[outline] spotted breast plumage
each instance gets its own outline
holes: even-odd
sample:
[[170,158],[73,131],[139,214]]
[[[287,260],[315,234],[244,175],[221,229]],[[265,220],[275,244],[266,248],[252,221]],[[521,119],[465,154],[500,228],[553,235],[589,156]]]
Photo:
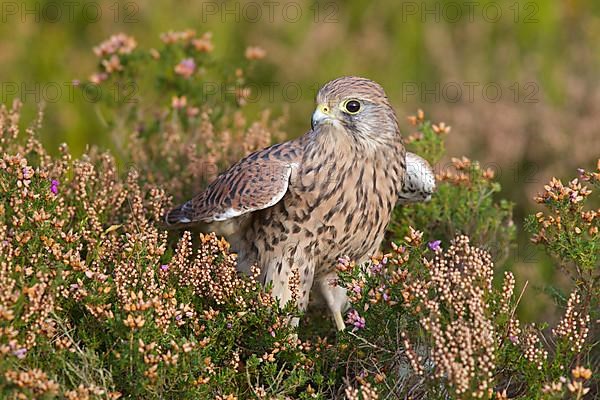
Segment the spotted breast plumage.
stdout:
[[300,292],[297,297],[300,309],[306,308],[313,285],[330,309],[339,330],[345,328],[342,314],[347,302],[345,290],[330,283],[336,276],[336,261],[343,256],[362,262],[378,250],[395,204],[427,200],[435,188],[435,181],[428,163],[416,155],[406,155],[396,116],[381,85],[367,79],[356,77],[342,77],[329,82],[317,94],[317,108],[312,117],[312,129],[298,139],[275,145],[254,153],[243,159],[222,174],[195,198],[169,211],[164,218],[169,226],[184,227],[200,224],[227,237],[238,254],[239,269],[248,272],[252,264],[260,266],[264,282],[271,282],[274,295],[283,303],[293,298],[289,283],[296,267],[300,278]]

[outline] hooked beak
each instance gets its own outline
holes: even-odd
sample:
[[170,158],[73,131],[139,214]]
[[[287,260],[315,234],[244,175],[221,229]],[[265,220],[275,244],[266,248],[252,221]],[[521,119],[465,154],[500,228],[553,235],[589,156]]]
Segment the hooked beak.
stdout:
[[324,121],[331,120],[332,118],[330,114],[330,110],[328,106],[324,104],[319,104],[314,112],[312,116],[311,124],[311,128],[314,130],[317,125]]

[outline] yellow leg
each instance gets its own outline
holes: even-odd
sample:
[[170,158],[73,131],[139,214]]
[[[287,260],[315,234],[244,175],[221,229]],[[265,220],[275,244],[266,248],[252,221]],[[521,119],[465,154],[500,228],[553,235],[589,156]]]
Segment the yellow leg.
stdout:
[[346,290],[341,287],[332,285],[331,282],[336,277],[335,272],[319,280],[319,286],[320,290],[334,319],[337,329],[340,331],[345,329],[345,325],[342,312],[346,307],[347,301]]
[[334,319],[337,327],[338,331],[342,331],[345,330],[345,323],[343,319],[341,311],[338,310],[338,311],[333,312]]

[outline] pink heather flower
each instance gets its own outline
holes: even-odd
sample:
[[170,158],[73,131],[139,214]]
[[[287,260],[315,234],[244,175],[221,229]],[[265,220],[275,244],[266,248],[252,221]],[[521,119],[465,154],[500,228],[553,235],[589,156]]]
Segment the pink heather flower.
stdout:
[[352,291],[358,294],[359,294],[362,292],[362,288],[358,285],[355,285],[352,287]]
[[245,53],[245,57],[249,60],[258,60],[262,59],[266,56],[266,52],[263,48],[256,46],[251,46],[246,49]]
[[100,73],[95,73],[91,75],[89,79],[91,83],[97,85],[108,79],[108,74],[104,72]]
[[105,70],[108,74],[115,72],[122,71],[123,69],[120,59],[117,55],[112,55],[109,59],[105,60],[104,61],[103,59],[101,63]]
[[440,248],[441,240],[434,240],[436,241],[429,242],[428,245],[429,249],[435,252],[441,251],[441,246]]
[[358,329],[363,329],[365,326],[365,319],[359,315],[359,314],[356,310],[352,310],[348,313],[346,322],[354,326],[353,331],[354,331]]
[[93,48],[95,54],[100,57],[116,53],[125,54],[129,54],[136,48],[137,44],[136,40],[133,37],[125,35],[124,33],[120,33],[110,37],[99,45]]
[[351,266],[351,262],[349,258],[344,256],[345,257],[342,257],[338,258],[336,268],[341,271],[347,271],[349,270]]
[[187,100],[186,96],[176,97],[178,96],[173,96],[172,99],[171,105],[173,109],[178,109],[176,110],[183,109],[187,104]]
[[344,266],[348,266],[350,262],[350,260],[348,258],[344,257],[340,257],[338,260],[338,264],[340,264]]
[[188,79],[192,76],[195,71],[196,67],[196,65],[195,61],[191,58],[187,58],[182,60],[179,64],[175,66],[175,73],[182,76],[187,79]]
[[574,191],[570,193],[569,198],[570,198],[570,202],[575,204],[576,203],[581,202],[579,201],[583,200],[583,196],[581,196],[579,195],[579,191]]
[[200,114],[200,109],[197,107],[187,107],[186,109],[186,113],[189,118],[194,117]]
[[23,178],[27,180],[32,178],[31,177],[33,176],[34,172],[33,168],[26,166],[27,167],[23,167],[22,170]]

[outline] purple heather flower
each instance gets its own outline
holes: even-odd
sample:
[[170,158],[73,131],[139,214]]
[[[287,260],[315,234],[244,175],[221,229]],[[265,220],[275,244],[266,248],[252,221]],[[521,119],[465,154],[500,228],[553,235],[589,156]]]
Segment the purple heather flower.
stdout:
[[382,270],[382,268],[383,264],[379,263],[377,264],[372,264],[370,270],[371,268],[371,272],[375,274],[379,274]]
[[352,310],[348,313],[347,318],[347,322],[352,325],[354,326],[353,330],[362,329],[365,327],[365,319],[362,317],[360,315],[356,310]]
[[58,187],[60,182],[58,180],[54,179],[51,180],[51,185],[50,189],[53,194],[57,195],[58,193]]
[[435,252],[439,251],[441,250],[440,243],[441,245],[441,240],[434,240],[436,241],[429,242],[428,245],[429,249]]
[[17,358],[21,359],[25,358],[27,351],[27,349],[25,348],[20,348],[16,350],[13,353]]
[[231,329],[232,328],[232,324],[228,322],[226,326],[227,326],[228,329]]
[[167,272],[169,268],[168,264],[164,264],[160,266],[160,270],[164,272]]
[[186,58],[181,61],[175,68],[175,73],[182,76],[187,79],[191,77],[195,71],[196,67],[196,64],[193,58]]
[[178,316],[177,314],[175,318],[178,322],[179,321],[182,319],[182,315],[181,314],[178,314]]

